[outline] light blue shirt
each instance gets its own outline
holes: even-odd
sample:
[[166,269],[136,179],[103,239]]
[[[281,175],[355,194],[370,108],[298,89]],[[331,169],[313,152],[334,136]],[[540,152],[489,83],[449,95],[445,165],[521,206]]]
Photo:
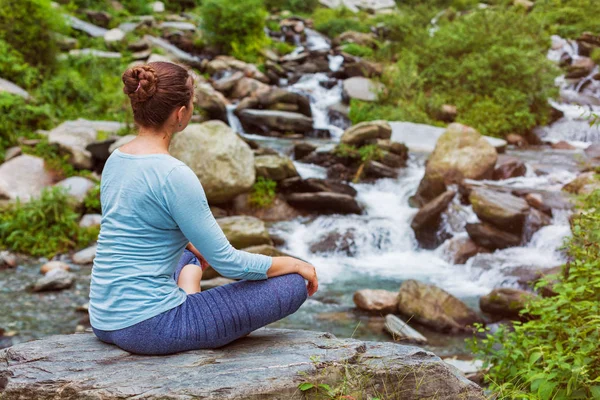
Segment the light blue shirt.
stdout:
[[184,290],[178,287],[172,276],[185,247],[189,241],[197,248],[211,266],[224,277],[236,279],[257,280],[267,279],[266,273],[272,264],[272,258],[264,255],[253,254],[233,248],[210,211],[206,196],[199,180],[192,170],[182,162],[167,154],[130,155],[117,149],[111,154],[104,167],[101,184],[101,198],[102,212],[101,227],[91,277],[89,313],[91,325],[99,330],[116,330],[133,325],[177,306],[184,302],[187,296]]

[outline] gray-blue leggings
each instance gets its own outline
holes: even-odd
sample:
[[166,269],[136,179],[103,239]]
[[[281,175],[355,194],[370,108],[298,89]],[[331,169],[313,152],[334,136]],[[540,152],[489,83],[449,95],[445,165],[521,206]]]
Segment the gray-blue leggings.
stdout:
[[[308,297],[307,287],[304,278],[297,273],[293,273],[256,281],[242,280],[201,292],[188,295],[186,300],[180,305],[148,319],[122,329],[107,331],[92,328],[94,333],[101,341],[115,345],[131,353],[151,355],[162,355],[197,349],[216,348],[223,346],[251,332],[296,312]],[[186,249],[173,277],[176,281],[183,266],[190,263],[199,265],[198,261]]]

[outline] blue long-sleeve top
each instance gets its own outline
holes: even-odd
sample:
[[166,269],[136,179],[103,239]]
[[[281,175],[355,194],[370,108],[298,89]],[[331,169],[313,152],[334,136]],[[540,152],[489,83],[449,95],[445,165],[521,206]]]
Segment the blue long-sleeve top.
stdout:
[[100,189],[102,212],[101,227],[91,277],[89,313],[91,325],[99,330],[115,330],[125,328],[175,307],[184,302],[187,296],[184,290],[178,287],[172,276],[181,255],[188,242],[192,243],[215,270],[225,277],[236,279],[258,280],[267,279],[267,271],[272,264],[272,257],[249,253],[232,247],[211,212],[202,185],[192,170],[179,160],[167,154],[135,155],[124,153],[117,149],[111,154],[104,167]]

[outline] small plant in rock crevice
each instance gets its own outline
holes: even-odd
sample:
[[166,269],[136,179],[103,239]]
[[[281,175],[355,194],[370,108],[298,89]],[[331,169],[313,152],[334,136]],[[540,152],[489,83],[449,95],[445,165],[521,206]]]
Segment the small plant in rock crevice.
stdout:
[[252,190],[248,197],[248,203],[252,206],[258,208],[265,208],[269,206],[275,201],[276,195],[277,182],[267,178],[262,177],[258,177],[252,188]]

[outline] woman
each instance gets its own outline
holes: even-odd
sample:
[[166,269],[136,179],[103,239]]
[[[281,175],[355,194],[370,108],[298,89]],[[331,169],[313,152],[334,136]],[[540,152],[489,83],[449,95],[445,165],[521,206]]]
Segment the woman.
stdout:
[[[130,98],[135,121],[139,128],[137,137],[111,154],[104,167],[101,186],[102,220],[96,255],[92,272],[89,313],[93,332],[101,340],[136,354],[168,354],[194,349],[221,347],[259,328],[295,312],[307,298],[317,292],[318,284],[315,269],[312,265],[290,257],[270,257],[237,250],[230,245],[212,214],[200,182],[192,170],[168,153],[171,136],[187,127],[193,112],[193,79],[183,67],[171,63],[156,62],[128,69],[123,75],[124,91]],[[242,280],[203,292],[199,291],[202,272],[209,264],[223,276]]]

